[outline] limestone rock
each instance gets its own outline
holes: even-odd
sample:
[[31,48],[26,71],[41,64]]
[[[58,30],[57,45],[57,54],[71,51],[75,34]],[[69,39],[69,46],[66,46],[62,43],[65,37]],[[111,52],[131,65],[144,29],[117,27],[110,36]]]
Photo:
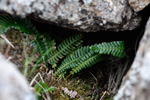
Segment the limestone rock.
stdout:
[[36,99],[33,93],[30,91],[29,86],[26,80],[25,79],[18,70],[17,70],[15,65],[8,61],[6,61],[6,60],[0,53],[0,100],[36,100]]
[[134,10],[135,11],[137,12],[143,10],[150,2],[150,0],[129,0],[129,3],[130,5]]
[[13,14],[18,15],[23,17],[30,16],[35,19],[38,20],[45,21],[48,23],[53,23],[59,26],[66,27],[71,29],[75,29],[81,31],[89,32],[93,32],[101,30],[111,30],[115,31],[124,30],[131,30],[137,27],[140,23],[141,19],[138,15],[134,13],[132,9],[128,4],[128,0],[0,0],[0,10]]
[[117,94],[114,98],[114,100],[150,100],[150,94],[149,96],[150,90],[150,18],[147,24],[145,33],[140,43],[140,45],[135,59],[129,71],[125,77],[122,85]]

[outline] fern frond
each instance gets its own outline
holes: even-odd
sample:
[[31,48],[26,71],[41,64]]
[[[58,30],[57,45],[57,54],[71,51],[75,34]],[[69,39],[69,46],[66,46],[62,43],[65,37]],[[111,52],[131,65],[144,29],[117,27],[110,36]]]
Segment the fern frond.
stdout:
[[86,54],[90,52],[89,46],[85,47],[82,47],[78,49],[70,55],[66,57],[67,58],[63,60],[61,64],[57,70],[54,75],[58,75],[65,72],[66,70],[71,69],[71,68],[76,66],[75,63],[80,59],[86,55]]
[[12,28],[17,29],[21,32],[23,32],[25,34],[37,34],[38,32],[38,31],[34,25],[33,26],[31,22],[30,21],[30,20],[22,18],[12,16],[8,15],[3,15],[5,16],[0,16],[0,34],[2,34],[6,32],[10,29]]
[[92,51],[89,46],[85,46],[87,47],[82,47],[78,49],[70,55],[65,59],[57,70],[55,74],[53,75],[59,75],[63,73],[67,73],[65,72],[69,69],[72,69],[71,75],[72,74],[76,73],[83,69],[91,66],[92,65],[93,65],[101,60],[101,58],[100,54],[98,54]]
[[106,54],[115,56],[120,57],[124,57],[125,55],[125,51],[124,42],[122,41],[113,41],[115,42],[110,42],[106,43],[106,42],[99,44],[94,45],[90,47],[91,49],[92,50],[93,50],[97,53],[102,54]]
[[[0,16],[0,34],[7,32],[8,30],[12,28],[17,29],[21,32],[25,33],[23,34],[26,34],[30,35],[28,34],[35,35],[36,37],[36,39],[32,41],[31,42],[35,50],[39,52],[42,58],[44,54],[45,55],[45,52],[47,52],[47,54],[45,57],[44,55],[44,59],[47,59],[48,57],[49,52],[48,54],[47,50],[48,51],[50,52],[53,48],[54,50],[55,41],[50,38],[51,37],[46,36],[46,34],[40,34],[36,28],[31,22],[30,20],[22,18],[16,17],[17,16],[3,15],[5,16]],[[50,48],[51,50],[49,50]]]
[[100,54],[93,53],[95,54],[91,55],[93,54],[86,55],[86,57],[82,59],[80,60],[82,61],[80,61],[78,66],[74,68],[72,68],[72,70],[70,74],[71,75],[72,75],[81,71],[81,70],[91,66],[97,63],[98,61],[99,63],[102,59]]
[[101,55],[104,54],[111,55],[119,57],[123,57],[125,55],[124,46],[124,42],[120,41],[115,41],[117,42],[113,42],[98,44],[91,46],[82,47],[78,49],[74,52],[68,56],[66,57],[57,70],[54,75],[64,75],[67,71],[68,70],[72,70],[68,76],[67,78],[71,75],[72,75],[79,72],[83,69],[91,66],[105,59],[104,57],[103,59]]
[[[53,49],[54,51],[54,48],[55,44],[56,44],[54,40],[50,39],[52,38],[50,37],[45,34],[39,34],[35,37],[37,38],[31,42],[31,43],[36,51],[39,53],[40,53],[41,57],[45,57],[43,58],[45,61],[49,58],[49,54]],[[47,53],[45,56],[46,51]],[[48,51],[50,52],[47,52]]]
[[[36,69],[37,65],[38,64],[43,61],[50,63],[52,65],[56,65],[57,62],[65,56],[68,55],[61,64],[57,70],[54,75],[64,76],[67,72],[67,70],[71,70],[69,75],[68,76],[72,75],[79,72],[83,69],[87,68],[93,65],[102,60],[105,60],[102,57],[103,54],[111,55],[119,57],[124,57],[125,55],[125,51],[124,42],[120,41],[116,41],[107,43],[97,44],[91,46],[81,47],[82,39],[81,41],[82,35],[77,35],[70,37],[65,40],[54,50],[55,42],[55,41],[45,34],[40,34],[36,28],[30,21],[30,20],[12,16],[5,15],[7,16],[1,16],[0,19],[0,34],[7,32],[10,28],[14,28],[19,30],[19,31],[29,35],[29,34],[37,36],[36,37],[36,39],[31,42],[34,47],[35,50],[39,52],[41,56],[40,55],[39,59],[29,73],[29,75],[34,71],[32,70]],[[76,50],[75,51],[76,48],[80,48]]]
[[53,65],[54,64],[58,62],[59,60],[60,59],[61,59],[65,56],[70,53],[78,47],[80,47],[82,42],[81,37],[82,39],[82,35],[76,35],[71,37],[70,37],[65,40],[59,45],[58,45],[57,49],[50,53],[49,57],[48,62]]

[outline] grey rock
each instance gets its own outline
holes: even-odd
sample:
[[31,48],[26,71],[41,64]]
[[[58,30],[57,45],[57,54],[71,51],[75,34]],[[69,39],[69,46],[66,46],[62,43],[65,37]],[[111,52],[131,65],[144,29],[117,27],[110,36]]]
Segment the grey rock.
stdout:
[[150,0],[128,0],[130,5],[133,9],[136,13],[137,12],[143,10],[150,2]]
[[15,65],[8,61],[3,57],[1,53],[0,54],[0,100],[36,100],[35,96],[29,88],[29,86],[26,80],[17,69]]
[[137,28],[141,20],[141,18],[136,14],[135,13],[129,5],[127,0],[0,0],[0,10],[4,11],[8,13],[18,15],[23,17],[30,16],[37,20],[45,21],[48,23],[53,23],[59,26],[60,26],[81,31],[89,32],[93,32],[101,30],[110,30],[114,31],[127,30],[131,30]]
[[134,61],[129,71],[125,77],[121,86],[117,94],[114,98],[114,100],[150,100],[150,94],[149,96],[150,90],[150,18],[149,20],[146,27],[145,33],[140,43],[139,48]]

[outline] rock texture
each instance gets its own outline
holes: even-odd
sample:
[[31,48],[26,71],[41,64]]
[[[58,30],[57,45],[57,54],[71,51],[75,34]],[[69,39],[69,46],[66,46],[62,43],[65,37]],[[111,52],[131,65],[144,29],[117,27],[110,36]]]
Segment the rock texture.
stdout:
[[26,80],[25,79],[21,74],[16,68],[16,66],[11,63],[4,58],[1,54],[0,52],[0,100],[36,100],[35,96],[34,95],[30,90]]
[[150,2],[150,0],[129,0],[129,3],[130,5],[134,10],[136,12],[143,10]]
[[[53,23],[59,26],[66,27],[71,29],[75,29],[81,31],[89,32],[93,32],[101,30],[111,30],[115,31],[124,30],[131,30],[137,27],[140,23],[141,19],[138,15],[133,12],[132,7],[136,9],[140,8],[138,11],[141,10],[141,5],[140,5],[142,1],[147,1],[145,0],[137,0],[137,2],[134,0],[129,0],[131,7],[129,5],[128,0],[0,0],[0,10],[13,14],[23,16],[21,17],[31,16],[35,19],[45,21],[49,23]],[[146,3],[147,6],[149,2],[148,1],[141,4]],[[142,8],[146,7],[142,5]]]
[[150,94],[149,96],[150,90],[150,18],[147,24],[145,33],[140,43],[140,45],[135,59],[127,75],[126,75],[124,80],[119,91],[115,97],[114,96],[114,100],[150,100]]

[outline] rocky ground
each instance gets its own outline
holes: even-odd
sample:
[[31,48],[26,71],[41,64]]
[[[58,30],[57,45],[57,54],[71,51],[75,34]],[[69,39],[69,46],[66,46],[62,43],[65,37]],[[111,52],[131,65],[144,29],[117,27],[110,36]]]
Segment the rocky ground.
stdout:
[[[28,76],[28,74],[34,65],[37,61],[36,59],[32,60],[36,54],[32,55],[33,53],[33,46],[28,42],[36,37],[22,34],[18,30],[14,29],[9,30],[6,34],[1,36],[0,41],[0,51],[6,58],[8,60],[12,61],[24,75],[30,84],[31,90],[35,92],[39,100],[79,100],[112,100],[113,97],[116,100],[149,100],[149,95],[147,95],[149,91],[149,61],[150,57],[149,52],[149,33],[150,26],[148,21],[147,27],[146,24],[149,17],[150,6],[147,6],[150,2],[149,0],[71,0],[29,0],[26,3],[26,0],[0,0],[0,6],[1,14],[7,13],[18,16],[23,17],[29,18],[40,31],[41,32],[49,34],[59,43],[67,37],[74,34],[83,34],[83,45],[91,45],[96,43],[116,41],[120,40],[125,42],[127,56],[122,59],[116,59],[109,61],[104,61],[82,71],[76,75],[67,79],[64,78],[60,80],[56,77],[53,77],[53,71],[55,70],[50,67],[45,67],[44,63],[38,65],[36,69],[33,73]],[[45,82],[48,87],[54,87],[54,90],[50,90],[49,92],[39,92],[41,88],[36,86],[41,82]],[[30,97],[24,100],[32,100]],[[26,71],[26,64],[28,65],[28,69]],[[7,38],[10,42],[6,42]],[[122,80],[125,75],[124,81]]]

